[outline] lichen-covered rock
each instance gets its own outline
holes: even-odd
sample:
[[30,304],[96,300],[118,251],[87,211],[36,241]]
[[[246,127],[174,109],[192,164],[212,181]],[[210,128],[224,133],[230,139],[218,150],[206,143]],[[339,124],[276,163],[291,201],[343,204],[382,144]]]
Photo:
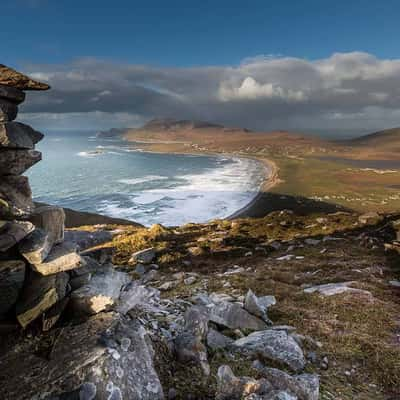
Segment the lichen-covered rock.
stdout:
[[3,85],[8,86],[22,90],[26,91],[27,90],[46,90],[50,89],[50,85],[35,80],[7,66],[0,64],[0,84]]
[[68,242],[64,242],[53,247],[47,257],[42,263],[38,263],[32,264],[32,268],[39,273],[43,275],[49,275],[77,268],[84,264],[84,261],[81,257],[76,251],[76,246],[73,244]]
[[0,358],[0,369],[2,373],[2,397],[6,399],[28,400],[34,398],[42,398],[48,400],[74,399],[79,400],[116,400],[120,399],[149,400],[163,400],[164,396],[160,381],[154,368],[152,344],[143,327],[135,321],[120,319],[118,315],[113,313],[102,313],[78,325],[64,327],[60,332],[52,350],[51,356],[48,360],[37,353],[37,344],[32,342],[10,349],[5,357]]
[[[37,206],[32,214],[29,219],[35,226],[42,229],[49,235],[49,239],[55,244],[58,244],[64,241],[65,219],[66,217],[63,208],[55,206],[42,205],[44,206]],[[74,242],[72,239],[70,242]]]
[[33,150],[0,149],[0,176],[9,175],[21,175],[28,169],[41,160],[42,156],[41,152]]
[[210,308],[210,320],[215,323],[219,325],[230,329],[234,329],[263,330],[267,328],[267,324],[260,319],[250,314],[239,305],[225,301],[221,301],[211,307]]
[[268,324],[272,324],[271,320],[268,318],[267,311],[270,306],[276,304],[276,300],[274,296],[268,296],[258,297],[249,289],[246,295],[244,304],[244,308],[250,313],[264,320]]
[[7,220],[28,218],[34,208],[32,200],[32,195],[28,180],[28,178],[23,176],[9,176],[0,177],[0,219],[5,219]]
[[4,252],[8,250],[14,246],[22,240],[34,230],[33,224],[27,221],[11,221],[4,224],[0,230],[0,252]]
[[287,392],[292,395],[296,396],[300,400],[319,400],[319,377],[315,374],[301,374],[292,376],[285,372],[275,368],[270,368],[263,366],[260,362],[256,361],[253,365],[258,370],[259,374],[270,382],[272,386],[275,390],[282,390]]
[[25,277],[25,264],[22,260],[14,259],[9,260],[4,260],[0,261],[0,318],[10,310],[16,302],[23,286],[24,281]]
[[104,267],[103,269],[94,274],[88,284],[74,291],[71,295],[70,308],[76,315],[85,316],[90,316],[105,310],[117,303],[123,286],[129,283],[130,281],[128,274],[118,271],[111,267]]
[[17,319],[21,326],[24,328],[41,315],[52,306],[65,297],[67,285],[69,278],[68,274],[62,273],[48,276],[44,276],[33,271],[29,271],[19,298],[16,305],[16,309]]
[[282,365],[296,372],[298,372],[304,369],[306,361],[302,350],[295,340],[284,331],[268,330],[255,332],[243,338],[237,340],[232,344],[239,350],[241,350],[259,357],[266,361],[272,361]]
[[35,144],[43,139],[43,134],[35,130],[28,125],[18,122],[5,122],[0,124],[0,148],[28,149],[34,149]]

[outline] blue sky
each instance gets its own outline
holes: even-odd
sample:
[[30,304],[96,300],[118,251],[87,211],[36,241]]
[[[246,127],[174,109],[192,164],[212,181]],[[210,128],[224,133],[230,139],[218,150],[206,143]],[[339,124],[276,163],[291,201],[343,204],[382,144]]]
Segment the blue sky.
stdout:
[[251,0],[247,1],[223,0],[182,1],[88,0],[2,0],[1,45],[3,62],[17,67],[27,62],[48,63],[66,62],[74,58],[90,56],[133,63],[169,66],[218,65],[236,64],[245,58],[265,54],[278,54],[311,59],[326,57],[335,52],[364,51],[380,57],[394,58],[399,56],[400,48],[397,43],[400,32],[398,21],[400,13],[400,2],[391,0],[379,1],[364,0],[330,1],[321,0],[283,1]]
[[400,2],[391,0],[381,2],[365,0],[241,1],[213,0],[194,1],[74,0],[1,0],[2,21],[0,25],[2,62],[51,84],[52,91],[30,95],[21,110],[20,119],[44,129],[104,129],[115,127],[136,126],[156,117],[203,119],[214,122],[260,130],[284,129],[325,134],[329,131],[339,135],[367,132],[400,125],[400,26],[398,22]]

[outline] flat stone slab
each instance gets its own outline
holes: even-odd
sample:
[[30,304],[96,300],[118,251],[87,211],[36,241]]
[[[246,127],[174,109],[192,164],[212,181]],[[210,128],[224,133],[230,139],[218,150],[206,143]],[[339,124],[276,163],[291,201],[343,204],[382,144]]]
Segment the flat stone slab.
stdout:
[[104,269],[93,275],[89,283],[74,291],[71,295],[70,308],[78,315],[93,315],[107,309],[116,304],[120,296],[122,288],[131,281],[128,274],[123,272],[117,271],[111,267],[104,267]]
[[65,225],[65,219],[66,217],[63,208],[55,206],[49,206],[37,206],[32,214],[29,219],[35,226],[42,229],[48,234],[49,238],[53,243],[58,244],[64,241]]
[[24,172],[42,159],[42,153],[38,151],[32,150],[0,149],[0,175],[20,175],[24,173]]
[[218,325],[226,327],[230,329],[240,329],[259,330],[263,330],[267,328],[267,324],[262,320],[252,315],[245,310],[238,304],[222,301],[209,308],[209,312],[210,320]]
[[13,103],[17,105],[21,103],[25,100],[25,93],[22,91],[16,88],[8,86],[2,85],[0,83],[0,98],[4,100],[4,99]]
[[43,134],[35,130],[28,125],[18,122],[6,122],[4,123],[0,123],[0,147],[8,148],[23,149],[34,149],[35,144],[42,140],[44,136]]
[[68,242],[64,242],[53,247],[45,261],[41,263],[32,265],[32,268],[39,273],[43,275],[49,275],[54,274],[65,271],[71,270],[79,267],[84,264],[84,260],[81,257],[76,251],[76,245]]
[[56,303],[64,298],[66,293],[66,289],[69,278],[68,273],[63,273],[47,276],[43,276],[30,270],[21,293],[21,295],[17,302],[16,307],[17,320],[24,329],[27,326],[33,321],[35,320]]
[[25,270],[26,266],[24,261],[15,259],[15,260],[0,261],[0,318],[10,310],[16,302],[23,286],[24,281],[25,277]]
[[28,218],[34,208],[31,190],[29,184],[28,178],[23,176],[14,176],[10,175],[10,176],[1,177],[0,182],[0,219],[9,219],[7,220]]
[[298,372],[304,369],[306,363],[304,355],[302,350],[296,341],[284,331],[268,330],[255,332],[243,338],[237,340],[232,344],[239,349],[262,358],[265,362],[272,361],[278,363],[290,369],[295,372]]
[[347,292],[354,293],[358,293],[362,294],[371,295],[371,293],[365,290],[354,288],[350,286],[357,282],[342,282],[340,283],[332,283],[319,285],[311,287],[304,289],[304,293],[318,293],[324,296],[331,296]]
[[151,341],[144,328],[135,321],[126,321],[114,313],[102,313],[78,325],[66,326],[59,334],[52,350],[51,358],[47,359],[37,353],[37,341],[32,341],[11,349],[0,360],[0,369],[2,373],[2,398],[7,399],[27,399],[38,398],[42,399],[121,400],[164,400],[162,387],[153,362],[154,352]]
[[29,263],[34,265],[43,263],[49,254],[52,248],[54,243],[50,239],[48,234],[44,230],[37,228],[24,238],[19,244],[19,250],[22,255]]
[[3,85],[13,87],[23,91],[28,90],[46,90],[50,89],[50,85],[35,80],[13,69],[2,64],[0,64],[0,84]]
[[3,226],[0,231],[0,252],[4,252],[8,250],[14,246],[22,240],[34,230],[34,227],[32,223],[28,221],[10,221]]

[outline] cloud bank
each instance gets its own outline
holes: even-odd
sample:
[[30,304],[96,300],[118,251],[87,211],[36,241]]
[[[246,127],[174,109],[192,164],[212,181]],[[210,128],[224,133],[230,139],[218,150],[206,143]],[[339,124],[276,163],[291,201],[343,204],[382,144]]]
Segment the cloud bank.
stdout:
[[149,119],[159,117],[198,119],[261,130],[279,129],[318,130],[323,134],[332,130],[367,131],[400,125],[400,59],[379,59],[372,55],[360,52],[334,54],[328,58],[310,61],[297,58],[274,56],[249,58],[237,66],[220,66],[177,68],[168,68],[116,63],[90,58],[76,60],[66,65],[27,65],[23,71],[34,77],[47,82],[53,87],[49,92],[30,94],[22,110],[22,118],[28,122],[34,121],[44,127],[103,128],[139,125]]

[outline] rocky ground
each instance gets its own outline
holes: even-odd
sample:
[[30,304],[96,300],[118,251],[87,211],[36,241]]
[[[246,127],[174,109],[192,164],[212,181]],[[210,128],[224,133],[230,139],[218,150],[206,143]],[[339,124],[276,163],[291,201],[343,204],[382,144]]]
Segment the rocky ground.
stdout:
[[65,309],[55,326],[47,332],[41,332],[43,320],[36,320],[23,331],[16,327],[3,343],[0,361],[0,380],[5,398],[16,399],[301,399],[397,399],[400,374],[399,305],[399,260],[395,216],[366,215],[361,217],[343,212],[323,215],[297,216],[288,211],[270,213],[266,218],[191,224],[170,230],[157,224],[149,229],[123,226],[89,226],[66,231],[65,240],[77,246],[86,265],[69,272]]

